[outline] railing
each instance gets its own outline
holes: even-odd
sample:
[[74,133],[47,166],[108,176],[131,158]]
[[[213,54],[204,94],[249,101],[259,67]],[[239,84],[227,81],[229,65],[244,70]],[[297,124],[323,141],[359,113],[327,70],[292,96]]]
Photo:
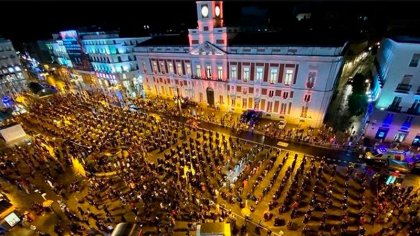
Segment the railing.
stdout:
[[420,110],[415,108],[409,108],[407,111],[408,114],[416,115],[420,115]]
[[400,106],[391,105],[388,107],[388,111],[399,112],[400,112],[402,107]]
[[402,84],[400,83],[395,90],[395,92],[402,93],[408,93],[411,89],[412,85],[408,84]]
[[191,79],[198,80],[208,80],[215,81],[224,82],[228,82],[228,80],[217,79],[213,79],[208,77],[202,77],[194,75],[191,75]]
[[381,67],[376,57],[375,57],[374,61],[374,65],[376,69],[378,77],[378,78],[381,86],[381,88],[384,83],[384,79],[382,73]]
[[420,95],[420,86],[419,86],[416,92],[416,95]]

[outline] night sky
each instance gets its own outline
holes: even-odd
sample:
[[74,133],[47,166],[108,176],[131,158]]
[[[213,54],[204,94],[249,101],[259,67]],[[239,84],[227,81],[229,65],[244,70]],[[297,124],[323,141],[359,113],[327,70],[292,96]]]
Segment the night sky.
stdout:
[[[73,2],[61,1],[49,1],[45,2],[14,2],[2,3],[2,14],[9,14],[12,19],[18,16],[20,20],[0,21],[0,35],[13,40],[16,43],[41,39],[50,39],[52,33],[81,26],[95,25],[100,26],[105,30],[120,30],[122,36],[133,36],[143,34],[143,24],[149,24],[154,32],[172,28],[185,29],[196,27],[195,1],[169,2],[160,1],[148,2],[138,2],[134,1],[124,2],[120,1],[116,2],[87,2],[77,1]],[[224,1],[226,25],[238,25],[251,23],[277,25],[288,27],[294,19],[294,14],[301,9],[313,12],[313,18],[317,19],[318,24],[325,25],[325,21],[339,23],[343,29],[354,25],[353,21],[357,15],[368,15],[373,28],[382,31],[386,28],[389,22],[395,19],[412,19],[408,22],[419,21],[420,15],[417,11],[418,7],[412,3],[388,2],[384,3],[376,2],[365,3],[361,2],[336,3],[330,2],[319,2],[315,3],[307,2],[300,3],[292,2],[252,2]],[[262,17],[241,14],[242,8],[248,6],[256,6],[267,11]],[[4,9],[11,9],[11,11],[4,11]]]

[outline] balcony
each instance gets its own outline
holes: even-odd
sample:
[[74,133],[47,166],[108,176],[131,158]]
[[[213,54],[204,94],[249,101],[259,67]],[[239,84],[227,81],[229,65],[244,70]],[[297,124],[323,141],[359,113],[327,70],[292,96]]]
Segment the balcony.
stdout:
[[396,112],[400,112],[402,107],[397,105],[390,105],[387,110],[389,111]]
[[200,80],[209,80],[223,82],[227,82],[229,81],[225,81],[220,79],[211,80],[213,79],[206,77],[202,77],[194,75],[191,75],[191,79]]
[[408,114],[416,115],[420,115],[420,112],[418,108],[417,109],[412,107],[413,108],[409,108],[407,111]]
[[191,75],[191,79],[204,80],[211,80],[211,78],[209,77],[200,77],[202,76]]
[[412,85],[408,84],[400,84],[402,83],[398,84],[397,88],[396,88],[395,92],[402,93],[409,93],[410,89],[411,89]]

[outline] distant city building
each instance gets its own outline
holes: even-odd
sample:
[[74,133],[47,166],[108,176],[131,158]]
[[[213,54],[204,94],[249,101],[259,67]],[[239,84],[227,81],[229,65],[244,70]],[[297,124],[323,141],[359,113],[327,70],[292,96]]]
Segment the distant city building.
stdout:
[[53,62],[53,59],[51,53],[52,48],[50,40],[37,40],[39,41],[25,43],[23,44],[24,50],[27,53],[33,58],[39,62],[40,63],[44,63],[48,64]]
[[188,35],[154,37],[140,44],[134,49],[140,69],[140,78],[144,81],[146,94],[151,95],[157,95],[168,98],[183,97],[210,106],[232,111],[241,112],[248,109],[263,111],[266,117],[275,118],[284,118],[290,123],[305,126],[318,127],[322,126],[326,110],[330,102],[336,82],[343,64],[343,52],[347,43],[346,39],[331,36],[327,36],[314,33],[261,32],[249,33],[241,32],[225,27],[223,15],[223,1],[197,1],[198,28],[189,30]]
[[312,15],[312,13],[300,13],[296,15],[296,19],[299,21],[306,20],[310,19]]
[[82,88],[98,86],[104,88],[117,87],[116,85],[120,84],[127,94],[134,96],[141,95],[142,88],[141,81],[138,77],[138,67],[133,52],[133,47],[138,44],[150,38],[150,37],[140,38],[142,37],[132,38],[120,38],[118,33],[114,32],[104,32],[100,31],[92,32],[81,32],[74,30],[60,32],[59,36],[52,45],[52,51],[55,62],[72,70],[70,74],[73,83]]
[[13,46],[11,41],[0,37],[0,97],[9,96],[13,96],[15,94],[20,92],[26,88],[26,79],[23,71],[22,70],[22,66],[19,58]]
[[139,76],[139,68],[134,53],[134,47],[138,44],[150,38],[151,37],[121,38],[117,35],[108,35],[107,37],[96,35],[86,36],[82,41],[83,47],[88,56],[99,82],[101,87],[105,88],[121,84],[128,94],[132,96],[141,95],[143,91],[142,86],[142,80]]
[[406,145],[420,146],[420,68],[419,64],[420,56],[420,38],[400,37],[390,37],[382,40],[375,62],[374,77],[374,88],[372,96],[375,101],[375,106],[365,131],[366,137],[382,141],[400,143]]

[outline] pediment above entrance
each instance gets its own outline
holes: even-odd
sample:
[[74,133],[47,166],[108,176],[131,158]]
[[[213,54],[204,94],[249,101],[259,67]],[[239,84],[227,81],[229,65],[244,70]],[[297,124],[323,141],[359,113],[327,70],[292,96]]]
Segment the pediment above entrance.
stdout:
[[208,42],[206,42],[194,48],[190,51],[190,54],[195,55],[225,55],[226,53],[212,44]]

